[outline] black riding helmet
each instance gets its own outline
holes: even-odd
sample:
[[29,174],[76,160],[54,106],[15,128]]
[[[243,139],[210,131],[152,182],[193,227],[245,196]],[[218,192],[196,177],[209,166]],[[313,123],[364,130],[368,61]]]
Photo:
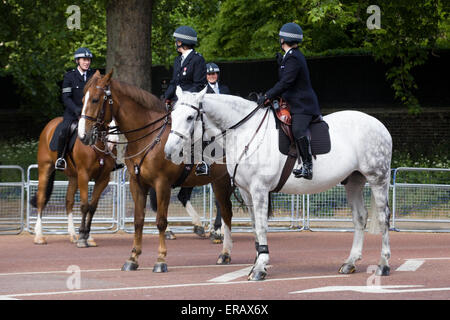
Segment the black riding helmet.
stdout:
[[287,23],[282,26],[279,32],[279,36],[280,40],[284,39],[285,42],[292,43],[298,43],[302,42],[303,38],[303,32],[301,28],[298,24],[294,23],[290,22],[292,23]]
[[89,49],[84,47],[80,47],[82,48],[77,49],[75,53],[74,54],[74,60],[77,64],[77,59],[82,58],[90,58],[91,60],[93,59],[93,55]]
[[187,45],[193,47],[197,44],[197,32],[192,28],[188,26],[181,26],[177,28],[173,34],[173,38],[174,37],[176,41],[181,41],[182,45]]

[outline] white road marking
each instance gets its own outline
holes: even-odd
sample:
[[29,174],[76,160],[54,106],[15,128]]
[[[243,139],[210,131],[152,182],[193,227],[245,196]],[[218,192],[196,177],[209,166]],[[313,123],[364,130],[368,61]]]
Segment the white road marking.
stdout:
[[411,260],[409,259],[399,267],[395,270],[398,271],[415,271],[426,261],[424,260]]
[[253,266],[249,266],[244,268],[233,272],[227,273],[215,278],[208,280],[210,282],[226,282],[234,280],[243,276],[244,276],[248,275],[251,270]]
[[312,293],[339,292],[342,291],[353,291],[363,293],[376,293],[380,294],[391,293],[411,293],[420,292],[443,291],[450,291],[450,287],[436,288],[420,288],[424,285],[391,285],[387,286],[333,286],[321,287],[291,292],[289,294]]
[[322,276],[297,277],[291,278],[267,279],[262,282],[256,281],[247,281],[223,282],[191,283],[183,284],[161,285],[152,286],[132,287],[107,288],[99,289],[86,289],[66,291],[42,292],[22,293],[18,293],[8,294],[0,296],[0,299],[3,299],[15,297],[22,297],[45,296],[56,295],[89,293],[106,292],[128,291],[139,290],[164,289],[173,288],[205,286],[212,286],[244,284],[249,285],[256,284],[261,285],[268,282],[281,281],[286,281],[305,280],[316,279],[337,278],[350,277],[347,275],[326,275]]
[[450,257],[441,257],[437,258],[422,258],[406,259],[406,262],[396,269],[396,271],[415,271],[427,260],[450,260]]
[[[6,273],[0,273],[0,276],[14,276],[23,275],[52,274],[67,273],[67,270],[54,270],[52,271],[44,271],[28,272]],[[172,266],[168,269],[179,269],[200,268],[207,268],[214,267],[212,268],[227,267],[244,266],[248,266],[251,264],[232,264],[228,265],[205,265],[183,266]],[[87,270],[81,270],[80,273],[91,272],[104,272],[121,271],[121,269],[89,269]],[[139,270],[153,270],[153,267],[139,267],[138,271]]]

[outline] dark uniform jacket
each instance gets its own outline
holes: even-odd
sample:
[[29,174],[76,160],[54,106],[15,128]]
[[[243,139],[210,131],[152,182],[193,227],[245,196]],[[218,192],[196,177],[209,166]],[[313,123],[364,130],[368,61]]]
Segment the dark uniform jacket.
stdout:
[[317,97],[311,85],[307,64],[304,55],[300,52],[298,48],[293,48],[287,52],[281,62],[278,73],[279,75],[279,81],[275,84],[273,88],[266,92],[267,98],[273,99],[281,96],[290,106],[291,113],[298,113],[310,115],[320,115],[321,113]]
[[173,70],[173,75],[165,94],[165,99],[173,100],[175,98],[176,87],[180,86],[183,91],[198,92],[204,89],[207,82],[206,77],[206,64],[203,56],[194,50],[192,50],[183,62],[182,66],[180,65],[181,59],[181,55],[175,58]]
[[[222,94],[230,94],[230,90],[229,89],[226,85],[224,85],[219,82],[219,93]],[[208,86],[206,93],[216,93],[212,87],[211,87],[209,83],[208,82],[207,88]]]
[[[83,76],[80,73],[77,68],[67,72],[64,76],[62,87],[62,98],[64,105],[65,109],[64,114],[64,120],[77,120],[81,114],[83,103],[82,105],[83,92],[85,84]],[[95,73],[96,70],[88,69],[86,76],[86,83],[91,76]]]

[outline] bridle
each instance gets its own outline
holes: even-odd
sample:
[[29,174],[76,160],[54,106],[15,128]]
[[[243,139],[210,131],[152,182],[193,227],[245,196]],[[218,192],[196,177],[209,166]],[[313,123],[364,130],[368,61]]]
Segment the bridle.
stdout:
[[92,135],[94,136],[95,140],[97,140],[100,134],[102,141],[106,140],[106,136],[108,132],[108,128],[105,124],[105,118],[107,102],[106,104],[107,99],[110,107],[111,117],[112,115],[113,101],[109,84],[107,87],[96,86],[97,89],[103,90],[104,94],[103,100],[102,107],[99,111],[96,118],[92,117],[82,114],[80,117],[90,121],[95,122],[93,129]]
[[[216,138],[225,136],[226,132],[229,130],[235,129],[239,127],[244,123],[250,119],[264,104],[262,103],[255,108],[246,116],[238,122],[229,128],[225,130],[218,136]],[[251,143],[254,139],[261,128],[268,114],[270,108],[268,106],[263,118],[248,143],[245,147],[238,160],[239,162],[243,157],[248,151]],[[196,120],[200,119],[202,123],[202,140],[205,129],[204,131],[204,126],[203,115],[205,112],[203,108],[202,102],[199,102],[199,107],[184,102],[180,102],[180,105],[184,105],[192,108],[197,111],[197,116]],[[183,140],[189,140],[189,138],[183,134],[175,130],[171,130],[170,132],[178,136]],[[231,178],[232,186],[235,187],[235,178],[237,170],[239,163],[237,162],[234,169],[233,175]]]

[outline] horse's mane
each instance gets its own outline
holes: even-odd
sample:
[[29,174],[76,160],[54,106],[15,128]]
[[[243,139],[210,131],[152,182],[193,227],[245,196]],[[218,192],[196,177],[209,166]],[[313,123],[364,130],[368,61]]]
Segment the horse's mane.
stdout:
[[[127,83],[116,79],[111,79],[111,85],[113,85],[115,90],[124,95],[130,98],[138,104],[147,109],[153,111],[162,112],[166,111],[165,105],[154,95],[149,92]],[[103,75],[100,77],[91,77],[86,84],[84,90],[84,95],[89,88],[97,83],[97,81],[103,77]]]

